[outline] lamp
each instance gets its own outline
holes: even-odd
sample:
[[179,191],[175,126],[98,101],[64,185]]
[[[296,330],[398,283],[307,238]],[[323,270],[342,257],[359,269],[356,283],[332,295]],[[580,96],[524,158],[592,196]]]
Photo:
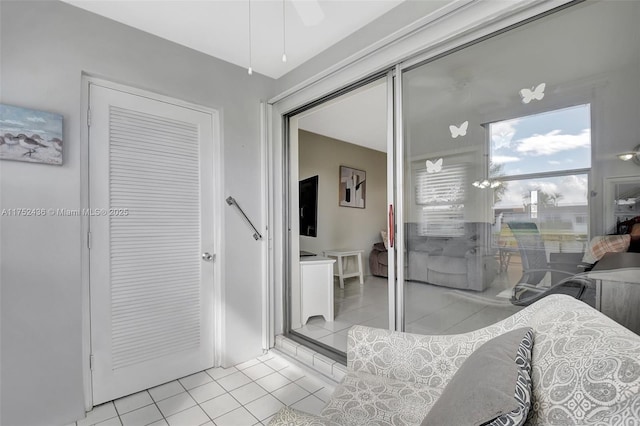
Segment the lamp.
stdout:
[[485,189],[489,188],[494,189],[498,187],[502,184],[502,182],[495,180],[484,179],[482,180],[478,180],[473,182],[472,185],[477,188],[481,189]]
[[489,164],[488,160],[489,154],[483,154],[486,159],[484,163],[485,171],[484,178],[472,182],[473,186],[480,189],[494,189],[502,185],[502,182],[498,180],[494,180],[489,178]]
[[249,39],[249,66],[247,71],[250,76],[253,72],[252,67],[252,42],[251,21],[251,0],[249,0],[248,3],[249,25],[248,31]]
[[635,164],[640,165],[640,144],[633,149],[633,151],[622,153],[617,155],[618,158],[623,161],[627,161],[632,160]]
[[283,49],[282,62],[286,62],[287,61],[286,50],[286,27],[285,6],[285,0],[282,0],[282,35]]

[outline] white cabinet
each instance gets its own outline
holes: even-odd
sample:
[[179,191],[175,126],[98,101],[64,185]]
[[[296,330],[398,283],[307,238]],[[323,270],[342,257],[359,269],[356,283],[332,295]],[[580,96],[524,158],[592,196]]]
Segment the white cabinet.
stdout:
[[334,320],[334,296],[333,273],[333,265],[336,260],[317,256],[305,257],[300,260],[301,307],[301,324],[305,325],[310,316],[322,315],[326,321],[331,322]]
[[635,333],[640,333],[640,311],[638,307],[640,303],[640,253],[606,253],[589,274],[589,277],[596,280],[596,308],[609,317]]
[[597,298],[596,307],[603,313],[620,324],[637,334],[640,334],[640,311],[638,307],[640,303],[640,283],[634,282],[621,282],[615,281],[599,280],[597,288]]

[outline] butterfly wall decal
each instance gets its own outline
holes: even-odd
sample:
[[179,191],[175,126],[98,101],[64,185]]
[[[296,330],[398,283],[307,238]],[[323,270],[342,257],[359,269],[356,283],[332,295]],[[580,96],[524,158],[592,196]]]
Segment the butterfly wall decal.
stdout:
[[535,87],[521,89],[519,92],[523,103],[527,104],[534,100],[542,100],[544,97],[544,92],[546,85],[544,82]]
[[427,173],[436,173],[441,171],[442,169],[443,162],[443,158],[441,158],[433,162],[430,160],[426,160],[426,163]]
[[449,127],[451,134],[452,138],[457,138],[458,136],[462,136],[461,137],[466,135],[469,122],[465,121],[457,127],[454,125],[450,125]]

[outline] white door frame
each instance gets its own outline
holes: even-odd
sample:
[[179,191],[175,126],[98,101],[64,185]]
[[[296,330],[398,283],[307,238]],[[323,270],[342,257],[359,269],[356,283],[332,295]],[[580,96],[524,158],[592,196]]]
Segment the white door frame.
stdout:
[[[395,130],[392,143],[393,149],[391,157],[395,160],[395,164],[391,161],[391,167],[387,172],[388,180],[392,181],[395,185],[392,191],[390,199],[394,209],[395,221],[388,226],[395,226],[395,235],[393,249],[389,257],[393,254],[394,275],[388,275],[394,277],[394,281],[389,282],[389,291],[394,290],[395,292],[393,300],[394,304],[389,304],[389,315],[395,314],[394,328],[391,330],[404,331],[404,261],[405,257],[404,228],[404,155],[403,112],[402,73],[400,64],[395,66],[393,80],[393,101],[392,105],[394,119],[388,126]],[[388,262],[390,270],[392,262]]]
[[[274,312],[274,334],[282,334],[284,330],[284,313],[286,309],[283,298],[285,277],[288,273],[285,255],[288,237],[287,228],[287,209],[284,204],[285,194],[284,184],[287,180],[283,173],[289,172],[284,161],[286,148],[284,144],[284,117],[293,111],[385,69],[396,67],[396,90],[401,87],[400,74],[406,69],[499,31],[539,15],[569,4],[573,0],[515,0],[511,2],[482,2],[466,0],[455,0],[450,3],[387,37],[367,47],[312,77],[274,97],[267,102],[271,105],[271,129],[268,142],[271,157],[268,174],[272,183],[269,206],[269,215],[271,219],[270,260],[271,273],[269,277],[269,290],[275,296]],[[403,283],[398,280],[398,292],[396,296],[396,329],[403,327]],[[402,153],[402,140],[397,140],[395,156]],[[394,190],[401,194],[404,188],[400,180]],[[399,225],[397,235],[403,244],[403,231]],[[396,212],[396,223],[402,223],[403,218]],[[401,246],[397,259],[403,258],[403,251]],[[404,160],[400,157],[395,160],[399,165]],[[404,264],[401,259],[396,269]],[[403,136],[400,131],[396,138]]]
[[[191,103],[145,90],[117,83],[83,73],[81,80],[81,89],[80,176],[80,209],[89,209],[89,108],[90,104],[89,87],[94,84],[194,110],[212,115],[213,127],[213,168],[214,182],[212,182],[214,220],[213,227],[217,230],[222,230],[224,221],[222,203],[223,187],[224,189],[220,115],[218,110]],[[83,386],[85,401],[85,410],[90,411],[93,406],[92,377],[90,365],[91,343],[91,330],[88,238],[89,216],[81,216],[81,235],[80,239],[81,249],[82,323],[82,358]],[[214,268],[213,308],[214,356],[214,366],[220,365],[222,351],[223,315],[224,305],[222,287],[224,277],[223,246],[222,232],[216,232],[214,236],[214,252],[216,256],[216,264]]]

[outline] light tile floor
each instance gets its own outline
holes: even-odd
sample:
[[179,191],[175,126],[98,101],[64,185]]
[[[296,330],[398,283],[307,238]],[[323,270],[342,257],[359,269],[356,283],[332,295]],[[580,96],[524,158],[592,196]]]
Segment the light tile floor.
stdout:
[[267,425],[273,416],[282,406],[287,405],[318,415],[336,386],[322,379],[313,373],[294,364],[277,354],[269,351],[266,355],[226,369],[216,368],[194,374],[96,407],[83,419],[71,425],[82,426],[96,425],[103,426],[198,426],[203,425],[238,426]]
[[[508,271],[498,275],[492,284],[483,292],[458,290],[419,282],[406,281],[405,296],[405,316],[407,332],[422,334],[454,334],[466,332],[487,326],[506,318],[523,308],[511,304],[507,298],[502,298],[498,295],[511,288],[521,275],[521,265],[518,258],[514,258]],[[346,352],[347,333],[349,328],[355,324],[388,329],[388,288],[387,279],[368,275],[361,286],[357,279],[346,279],[343,290],[339,287],[337,278],[334,282],[334,305],[335,319],[330,323],[321,316],[313,316],[307,323],[295,331],[342,351]]]

